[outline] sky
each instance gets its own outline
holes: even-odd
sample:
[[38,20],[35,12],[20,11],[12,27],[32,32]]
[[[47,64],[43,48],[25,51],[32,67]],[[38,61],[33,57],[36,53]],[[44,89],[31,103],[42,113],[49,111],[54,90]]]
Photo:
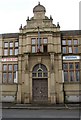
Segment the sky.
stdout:
[[33,9],[38,3],[38,2],[46,8],[46,16],[50,17],[50,15],[51,15],[53,19],[53,23],[57,25],[57,22],[59,22],[60,26],[60,30],[78,30],[79,28],[79,4],[80,0],[0,0],[0,34],[7,33],[14,33],[19,32],[19,28],[22,23],[22,26],[25,26],[26,25],[26,21],[27,17],[31,18],[33,15]]

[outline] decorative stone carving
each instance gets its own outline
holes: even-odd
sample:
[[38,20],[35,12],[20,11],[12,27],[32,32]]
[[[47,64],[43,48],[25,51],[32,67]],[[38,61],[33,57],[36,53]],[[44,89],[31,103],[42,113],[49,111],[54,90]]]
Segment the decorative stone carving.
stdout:
[[38,58],[38,63],[41,63],[42,61],[41,57]]

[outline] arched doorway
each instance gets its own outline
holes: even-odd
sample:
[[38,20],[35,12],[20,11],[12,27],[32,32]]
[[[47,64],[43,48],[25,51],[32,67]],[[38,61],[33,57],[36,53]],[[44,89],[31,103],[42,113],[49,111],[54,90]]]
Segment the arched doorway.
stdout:
[[48,72],[46,66],[42,64],[38,64],[34,66],[32,73],[32,101],[37,103],[37,102],[41,103],[39,102],[46,103],[48,100]]

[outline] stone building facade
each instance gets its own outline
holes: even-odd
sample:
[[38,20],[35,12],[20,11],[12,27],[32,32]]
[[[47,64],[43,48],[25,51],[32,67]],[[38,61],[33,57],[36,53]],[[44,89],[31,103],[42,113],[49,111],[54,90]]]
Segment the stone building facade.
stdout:
[[52,104],[68,102],[80,102],[79,100],[81,92],[80,84],[81,78],[81,30],[61,31],[60,30],[59,22],[57,25],[53,24],[53,20],[51,15],[49,19],[46,15],[45,17],[46,10],[44,6],[40,5],[40,2],[38,5],[33,8],[34,17],[30,18],[28,17],[26,21],[27,23],[24,27],[20,26],[19,33],[1,34],[0,37],[0,68],[0,84],[2,100],[3,102],[7,102],[28,103],[47,103]]

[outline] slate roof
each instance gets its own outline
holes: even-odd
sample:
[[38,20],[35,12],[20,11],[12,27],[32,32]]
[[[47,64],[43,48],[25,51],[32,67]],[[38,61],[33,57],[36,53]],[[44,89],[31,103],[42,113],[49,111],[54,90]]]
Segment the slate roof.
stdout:
[[73,35],[71,36],[77,35],[81,35],[81,30],[69,30],[65,31],[61,31],[61,35],[64,36],[68,36]]
[[19,33],[6,33],[1,35],[3,39],[6,38],[18,38],[19,37]]

